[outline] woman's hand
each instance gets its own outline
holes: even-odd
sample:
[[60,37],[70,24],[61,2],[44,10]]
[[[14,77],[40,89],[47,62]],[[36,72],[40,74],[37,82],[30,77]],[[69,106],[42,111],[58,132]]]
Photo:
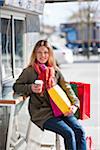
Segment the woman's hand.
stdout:
[[74,113],[77,111],[78,107],[74,105],[71,105],[70,110]]
[[74,106],[76,105],[71,105],[70,108],[69,112],[67,112],[63,115],[66,116],[70,116],[76,112],[78,108],[79,107]]
[[41,93],[42,92],[42,88],[41,85],[37,84],[39,85],[35,84],[32,84],[31,88],[34,93]]

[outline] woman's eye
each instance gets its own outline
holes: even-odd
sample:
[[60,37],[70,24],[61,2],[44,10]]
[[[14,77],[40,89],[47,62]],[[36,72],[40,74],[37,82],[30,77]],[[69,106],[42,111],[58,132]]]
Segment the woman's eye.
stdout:
[[44,54],[48,54],[48,52],[44,52]]

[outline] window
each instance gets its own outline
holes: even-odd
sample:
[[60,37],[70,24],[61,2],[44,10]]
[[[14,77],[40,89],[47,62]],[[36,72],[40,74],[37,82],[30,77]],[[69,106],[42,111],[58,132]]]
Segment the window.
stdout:
[[1,35],[2,49],[2,68],[3,78],[4,78],[8,77],[12,75],[11,62],[11,19],[3,19],[2,17],[1,22]]
[[23,31],[24,33],[23,28],[24,30],[23,25],[23,21],[18,20],[14,20],[15,32],[15,67],[17,68],[21,68],[23,64]]
[[[18,20],[14,19],[11,17],[10,19],[2,18],[1,21],[1,35],[2,51],[2,73],[3,79],[6,79],[10,77],[14,77],[14,68],[15,70],[22,67],[23,63],[23,34],[24,30],[23,25],[23,20]],[[16,71],[15,72],[16,74]]]

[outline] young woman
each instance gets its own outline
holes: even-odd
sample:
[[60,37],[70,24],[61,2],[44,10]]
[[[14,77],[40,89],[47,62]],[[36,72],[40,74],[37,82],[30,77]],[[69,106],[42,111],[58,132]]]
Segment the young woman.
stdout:
[[[75,108],[79,106],[79,101],[78,99],[72,90],[68,82],[66,82],[60,70],[56,65],[56,63],[53,54],[53,50],[49,43],[45,40],[41,40],[36,43],[36,44],[33,50],[28,67],[24,69],[19,77],[16,81],[13,87],[14,91],[19,94],[21,94],[25,96],[30,96],[29,103],[29,112],[31,119],[32,122],[34,123],[43,130],[46,129],[61,135],[64,139],[65,147],[66,150],[86,150],[86,142],[85,135],[84,131],[82,127],[79,123],[78,121],[73,114]],[[52,110],[50,103],[50,98],[47,89],[51,87],[56,84],[57,84],[61,86],[66,92],[72,104],[70,108],[70,112],[65,114],[65,115],[59,117],[55,117]],[[43,86],[39,85],[37,86],[35,83],[36,79],[37,81],[38,79],[43,81]]]

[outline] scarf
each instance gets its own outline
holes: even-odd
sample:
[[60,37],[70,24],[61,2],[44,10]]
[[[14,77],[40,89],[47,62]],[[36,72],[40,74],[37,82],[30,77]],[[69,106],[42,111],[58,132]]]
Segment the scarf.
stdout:
[[54,86],[55,84],[55,72],[54,68],[55,67],[47,66],[44,64],[40,64],[39,62],[35,62],[34,64],[34,68],[38,75],[38,80],[42,80],[43,82],[42,94],[43,92],[44,94],[44,90],[47,89],[48,89]]

